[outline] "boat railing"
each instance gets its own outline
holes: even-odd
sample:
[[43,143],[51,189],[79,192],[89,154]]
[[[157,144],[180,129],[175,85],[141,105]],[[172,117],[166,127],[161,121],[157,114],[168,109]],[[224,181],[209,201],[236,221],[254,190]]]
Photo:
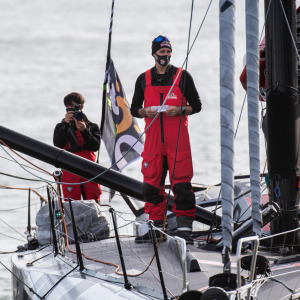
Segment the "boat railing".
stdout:
[[[257,255],[259,244],[259,237],[257,236],[249,236],[251,237],[246,237],[239,239],[237,246],[236,252],[237,270],[237,291],[241,288],[242,284],[241,271],[241,255],[244,243],[249,243],[250,241],[253,245],[252,246],[252,256],[250,272],[249,281],[251,283],[253,279],[255,274],[256,264]],[[248,293],[247,291],[247,299],[250,299],[251,284],[247,286]],[[238,292],[237,297],[237,299],[241,299],[239,297],[239,292]]]
[[[64,231],[55,230],[58,235],[57,241],[63,236],[68,242],[64,253],[58,251],[60,255],[65,255],[74,261],[79,262],[78,255],[82,256],[82,261],[80,271],[84,274],[111,282],[116,282],[124,284],[125,288],[132,289],[156,299],[169,299],[177,296],[188,290],[187,269],[187,253],[185,240],[180,238],[167,235],[165,232],[161,231],[162,236],[166,236],[163,242],[157,236],[154,242],[139,244],[135,242],[133,232],[133,226],[134,220],[124,212],[116,211],[111,207],[100,206],[92,201],[81,201],[64,202],[63,204],[64,222],[69,222],[65,227],[69,228]],[[89,218],[89,209],[97,211],[97,214],[106,215],[107,226],[104,235],[100,237],[94,230],[95,223],[100,222],[100,220]],[[76,214],[76,226],[71,226],[68,216],[71,206]],[[81,233],[87,233],[88,236],[94,236],[91,240],[82,240],[86,237]],[[160,231],[160,229],[150,224],[150,230]],[[90,225],[78,222],[80,220],[88,220]],[[74,231],[78,230],[79,238],[75,238]],[[49,215],[47,213],[47,220],[51,220]],[[48,221],[48,229],[51,226],[50,222]],[[56,200],[56,205],[60,204]],[[52,238],[52,242],[56,241]],[[78,244],[79,240],[80,250]]]

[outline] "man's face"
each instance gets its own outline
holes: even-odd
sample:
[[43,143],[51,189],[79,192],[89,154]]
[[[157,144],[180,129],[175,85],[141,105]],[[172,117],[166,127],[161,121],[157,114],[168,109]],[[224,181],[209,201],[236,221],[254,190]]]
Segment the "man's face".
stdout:
[[[66,104],[66,108],[67,110],[72,109],[74,110],[75,106],[77,103],[76,104],[73,100],[72,103],[73,104],[67,105]],[[80,111],[82,109],[82,105],[80,105]]]
[[155,54],[157,54],[161,56],[162,56],[166,55],[171,56],[172,52],[171,49],[167,48],[162,48],[158,50]]
[[171,49],[167,48],[162,48],[158,50],[154,55],[155,60],[155,64],[158,66],[159,65],[163,67],[165,67],[169,64],[171,56]]

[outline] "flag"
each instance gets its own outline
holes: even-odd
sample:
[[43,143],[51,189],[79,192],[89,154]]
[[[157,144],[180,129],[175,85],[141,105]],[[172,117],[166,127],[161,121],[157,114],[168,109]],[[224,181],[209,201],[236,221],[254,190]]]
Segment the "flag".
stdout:
[[[115,69],[113,61],[109,58],[109,63],[105,76],[103,92],[103,100],[101,128],[101,138],[105,145],[112,164],[114,165],[113,169],[120,171],[132,162],[139,158],[143,150],[144,145],[144,141],[143,137],[139,140],[141,132],[137,123],[130,113],[130,108],[123,88],[118,75]],[[126,154],[124,158],[121,157]]]

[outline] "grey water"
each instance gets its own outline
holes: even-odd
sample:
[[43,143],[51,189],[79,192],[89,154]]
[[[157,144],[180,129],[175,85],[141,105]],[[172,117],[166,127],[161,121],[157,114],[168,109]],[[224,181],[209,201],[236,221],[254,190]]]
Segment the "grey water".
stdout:
[[[102,0],[62,0],[42,1],[0,0],[0,97],[1,101],[0,120],[1,125],[51,145],[54,126],[64,118],[63,97],[68,93],[74,91],[82,93],[86,99],[85,112],[92,121],[101,124],[102,90],[105,68],[111,8],[111,2]],[[154,62],[151,53],[151,40],[160,34],[168,36],[171,41],[173,49],[171,63],[177,66],[183,66],[187,50],[192,1],[168,0],[157,2],[150,0],[116,0],[114,12],[111,54],[130,104],[134,89],[135,81],[138,75],[153,66]],[[194,176],[192,182],[196,184],[217,184],[220,180],[219,51],[218,1],[212,1],[210,9],[188,58],[187,69],[193,77],[204,107],[201,112],[189,118],[189,128],[194,168]],[[28,191],[0,188],[0,253],[7,251],[15,251],[17,246],[26,242],[24,234],[27,224],[27,206]],[[239,82],[239,76],[242,70],[246,44],[245,39],[245,22],[244,1],[236,1],[236,81],[235,85],[236,127],[246,94]],[[28,178],[50,178],[46,174],[27,168],[23,170],[0,146],[0,185],[8,187],[27,188],[29,183],[1,174],[6,173]],[[245,104],[235,141],[235,174],[249,174],[247,108]],[[201,24],[210,1],[203,0],[194,2],[190,46]],[[11,274],[0,264],[0,300],[12,299]],[[140,170],[141,159],[124,169],[123,173],[142,181]],[[102,143],[100,151],[100,163],[105,166],[111,166],[106,151]],[[51,173],[56,169],[52,166],[27,158],[31,161]],[[261,172],[265,162],[265,151],[263,135],[261,141]],[[10,268],[9,255],[1,254],[0,262]],[[263,20],[263,0],[260,4],[260,19]],[[29,165],[18,157],[13,154],[19,162]],[[264,25],[261,20],[260,27],[261,33]],[[139,120],[140,127],[143,128],[143,120]],[[39,182],[32,185],[39,186]]]

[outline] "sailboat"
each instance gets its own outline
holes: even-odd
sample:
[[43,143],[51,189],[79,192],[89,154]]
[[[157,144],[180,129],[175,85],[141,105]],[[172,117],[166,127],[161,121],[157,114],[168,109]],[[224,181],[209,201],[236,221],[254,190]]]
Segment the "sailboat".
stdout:
[[[268,188],[263,191],[262,198],[269,197],[269,202],[251,215],[248,202],[254,199],[253,188],[249,198],[249,183],[258,177],[252,173],[248,176],[234,177],[232,165],[222,175],[222,185],[195,187],[197,205],[195,221],[205,225],[205,230],[193,232],[194,245],[187,245],[183,239],[169,235],[167,231],[160,234],[167,236],[167,241],[153,237],[152,244],[135,244],[134,237],[148,230],[159,230],[150,222],[143,222],[143,212],[135,207],[135,201],[142,201],[141,182],[67,152],[0,126],[0,142],[7,147],[99,183],[122,194],[135,217],[134,221],[124,219],[114,207],[99,210],[97,204],[86,200],[64,203],[60,199],[60,191],[55,188],[56,184],[47,188],[45,202],[38,214],[43,218],[35,236],[29,221],[27,233],[28,243],[12,256],[13,299],[182,299],[299,299],[299,241],[297,160],[298,156],[298,109],[297,55],[295,45],[291,41],[296,35],[296,10],[294,1],[276,1],[266,0],[266,36],[268,141]],[[234,17],[234,1],[220,1],[220,14],[226,22]],[[224,138],[224,148],[229,149],[228,144],[233,143],[232,125],[221,127],[230,131]],[[177,226],[170,210],[167,215],[169,221],[168,230]],[[223,205],[223,217],[214,212],[214,207]],[[261,229],[270,223],[270,233],[260,233]],[[100,228],[90,229],[95,222],[102,222]],[[126,232],[128,225],[133,227],[133,235]],[[59,185],[59,172],[55,172],[54,177]],[[168,208],[172,207],[172,195],[168,200]],[[231,94],[226,110],[232,105]],[[233,159],[225,154],[224,158],[226,162]],[[30,197],[27,211],[30,217]],[[48,228],[48,232],[41,232],[41,228]],[[252,70],[247,60],[247,69]]]

